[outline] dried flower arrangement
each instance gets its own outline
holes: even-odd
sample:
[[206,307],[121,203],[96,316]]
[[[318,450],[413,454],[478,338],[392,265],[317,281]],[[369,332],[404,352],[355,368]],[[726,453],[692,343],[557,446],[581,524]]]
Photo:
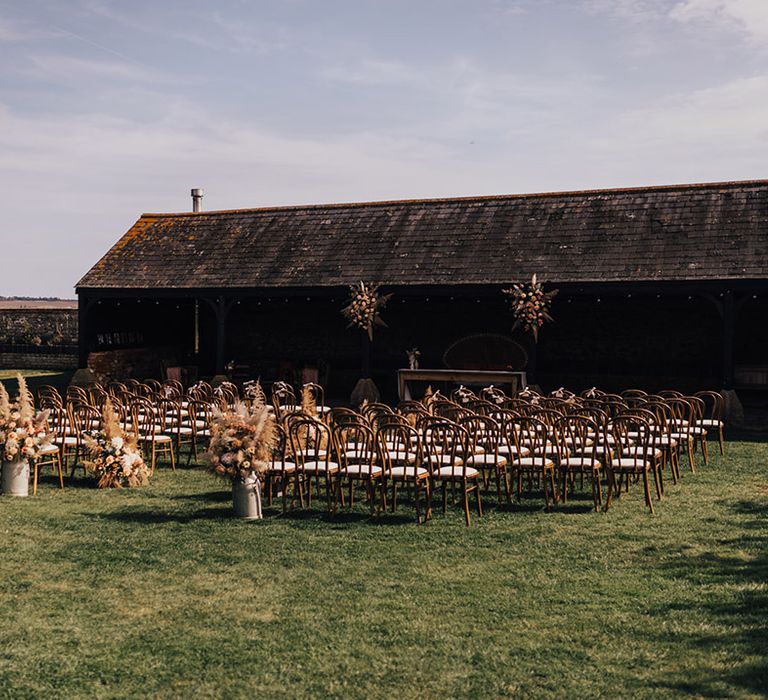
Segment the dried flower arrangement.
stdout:
[[275,419],[268,409],[262,397],[255,395],[250,409],[243,402],[237,402],[231,410],[223,411],[214,408],[209,449],[206,455],[209,473],[231,480],[245,482],[248,477],[263,474],[269,467],[272,452],[276,439]]
[[552,300],[557,295],[558,289],[547,292],[543,291],[543,284],[538,281],[535,273],[529,283],[516,285],[502,291],[509,296],[515,318],[513,330],[520,326],[527,332],[531,332],[537,342],[539,328],[547,321],[552,321],[553,319],[549,312]]
[[33,459],[37,457],[42,447],[51,442],[51,437],[48,433],[47,416],[47,411],[35,414],[33,398],[24,378],[20,373],[17,377],[18,385],[18,395],[16,400],[12,403],[4,385],[0,382],[0,445],[2,449],[3,460],[10,461],[18,459]]
[[93,472],[99,488],[115,488],[143,486],[148,483],[150,471],[143,458],[134,435],[125,435],[110,399],[107,399],[102,407],[102,425],[101,430],[85,434],[84,439],[85,446],[92,458],[85,463],[87,469]]
[[264,404],[267,404],[267,398],[259,379],[245,382],[243,385],[243,389],[245,397],[252,401],[259,401]]
[[435,399],[432,387],[433,386],[429,385],[426,390],[424,395],[421,400],[421,402],[425,407],[430,414],[434,414],[434,405]]
[[349,303],[342,309],[342,313],[349,321],[348,327],[356,327],[368,333],[369,340],[373,341],[373,329],[375,325],[386,327],[386,324],[381,317],[380,312],[384,309],[392,294],[382,295],[378,293],[378,285],[368,284],[361,281],[356,285],[350,285]]

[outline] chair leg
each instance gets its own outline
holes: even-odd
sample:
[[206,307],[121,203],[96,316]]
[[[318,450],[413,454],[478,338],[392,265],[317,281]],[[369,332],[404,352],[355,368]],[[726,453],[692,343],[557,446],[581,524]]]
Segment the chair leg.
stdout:
[[724,430],[722,426],[720,426],[719,429],[719,445],[720,455],[724,457]]
[[64,487],[64,480],[61,451],[56,454],[56,465],[58,469],[59,478],[60,484],[60,488],[63,489]]
[[556,482],[555,469],[551,469],[549,474],[550,478],[550,482],[553,498],[554,504],[559,504],[559,496],[558,491],[556,486]]
[[426,502],[427,500],[424,523],[432,517],[432,488],[429,480],[426,480],[424,484],[426,495]]
[[600,473],[594,470],[592,478],[592,487],[594,507],[595,512],[597,512],[601,503],[602,505],[602,492],[600,480]]
[[468,484],[466,478],[463,481],[463,502],[466,524],[468,528],[470,525],[469,500],[468,502]]
[[37,492],[38,481],[39,471],[39,463],[36,459],[33,463],[33,496],[35,496]]
[[475,489],[476,501],[476,505],[479,517],[483,515],[481,499],[481,495],[480,490],[478,485]]
[[562,483],[562,499],[564,504],[567,503],[568,478],[567,470],[562,469],[560,474]]
[[648,478],[648,471],[647,469],[643,471],[643,479],[645,496],[646,502],[652,514],[654,514],[654,510],[653,503],[651,498],[649,485]]
[[398,486],[397,481],[393,481],[392,490],[392,504],[391,511],[394,513],[396,510],[397,496],[397,490]]
[[610,468],[607,471],[607,482],[606,499],[604,509],[605,513],[609,510],[611,503],[615,486],[615,477],[613,472]]
[[511,505],[512,501],[511,496],[511,492],[509,479],[509,475],[505,464],[503,468],[503,475],[505,488],[507,505]]

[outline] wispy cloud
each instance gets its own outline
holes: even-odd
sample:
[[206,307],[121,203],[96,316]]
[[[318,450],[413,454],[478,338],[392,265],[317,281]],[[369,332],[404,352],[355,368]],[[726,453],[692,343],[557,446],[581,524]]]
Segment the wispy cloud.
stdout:
[[755,41],[765,41],[768,37],[768,1],[764,0],[683,0],[675,5],[669,14],[672,18],[681,22],[690,23],[705,23],[715,28],[736,29]]
[[29,67],[22,71],[39,76],[65,78],[76,80],[84,78],[93,78],[118,79],[153,83],[171,81],[170,77],[150,68],[125,61],[106,60],[76,57],[71,55],[55,53],[40,53],[28,55]]
[[622,20],[638,23],[664,18],[670,10],[670,0],[583,0],[583,7],[590,12],[607,14]]
[[50,32],[48,32],[30,22],[23,22],[11,19],[7,17],[0,17],[0,43],[23,42],[33,39],[38,39],[50,36]]

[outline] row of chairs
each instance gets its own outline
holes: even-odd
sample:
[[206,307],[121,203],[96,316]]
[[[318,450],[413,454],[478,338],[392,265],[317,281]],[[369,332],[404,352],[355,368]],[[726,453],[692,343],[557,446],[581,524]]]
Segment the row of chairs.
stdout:
[[[174,470],[182,452],[187,451],[187,466],[192,460],[197,461],[206,448],[210,437],[210,427],[214,411],[231,409],[239,400],[249,403],[258,395],[264,396],[257,381],[246,386],[242,396],[234,384],[224,383],[214,388],[206,382],[199,382],[187,390],[177,381],[160,382],[152,379],[144,381],[113,382],[105,386],[94,384],[87,387],[70,386],[63,397],[54,386],[42,386],[38,393],[38,407],[48,412],[49,429],[53,437],[51,444],[45,447],[35,465],[33,493],[36,493],[40,469],[51,466],[58,475],[60,486],[64,488],[64,473],[68,470],[72,478],[80,465],[84,468],[85,452],[84,434],[100,429],[103,404],[109,399],[124,429],[135,436],[153,473],[159,459],[167,459]],[[272,410],[281,415],[298,409],[293,389],[277,384],[272,389]],[[322,387],[309,383],[300,389],[317,403],[319,414],[326,412]]]
[[[588,396],[560,395],[543,396],[532,391],[512,398],[490,387],[478,395],[462,387],[450,396],[436,394],[423,401],[402,402],[395,410],[384,404],[366,404],[357,412],[342,408],[334,409],[327,422],[295,412],[283,415],[279,428],[280,438],[268,479],[268,496],[271,503],[273,481],[282,486],[284,510],[289,486],[293,487],[291,505],[311,502],[311,482],[319,494],[323,482],[330,510],[344,504],[342,484],[348,485],[348,501],[352,501],[356,482],[364,484],[372,511],[386,507],[388,486],[392,487],[391,501],[394,509],[398,487],[406,482],[416,498],[417,520],[421,520],[418,497],[423,494],[426,505],[425,518],[431,514],[431,497],[436,486],[442,489],[444,510],[449,488],[461,496],[467,525],[470,521],[469,499],[474,494],[479,515],[482,511],[481,491],[494,484],[500,504],[511,503],[510,479],[517,482],[517,498],[521,498],[524,482],[542,488],[547,509],[573,491],[577,478],[590,480],[595,509],[603,503],[602,478],[607,482],[606,510],[619,490],[642,479],[647,505],[652,512],[651,479],[658,499],[663,496],[665,470],[676,483],[680,477],[681,451],[687,456],[691,471],[695,471],[695,452],[698,447],[707,462],[706,434],[717,431],[723,449],[722,404],[710,408],[710,417],[702,417],[707,405],[704,395],[688,397],[672,392],[654,395],[636,392],[622,396],[593,391]],[[716,395],[706,397],[717,403]]]

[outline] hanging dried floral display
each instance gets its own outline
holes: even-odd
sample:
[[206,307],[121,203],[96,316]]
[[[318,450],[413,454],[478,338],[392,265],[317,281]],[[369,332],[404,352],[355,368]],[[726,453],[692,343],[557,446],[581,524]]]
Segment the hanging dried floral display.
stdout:
[[537,342],[539,328],[547,321],[552,321],[553,319],[549,312],[552,299],[557,295],[558,290],[544,292],[542,283],[538,282],[536,274],[534,274],[530,283],[513,285],[513,287],[501,291],[509,296],[515,318],[513,330],[520,326],[527,332],[531,332]]
[[382,295],[378,294],[378,285],[368,284],[362,282],[350,286],[349,303],[342,309],[342,313],[349,321],[348,327],[356,327],[368,333],[369,340],[373,341],[373,325],[387,327],[380,315],[380,311],[384,309],[392,294]]

